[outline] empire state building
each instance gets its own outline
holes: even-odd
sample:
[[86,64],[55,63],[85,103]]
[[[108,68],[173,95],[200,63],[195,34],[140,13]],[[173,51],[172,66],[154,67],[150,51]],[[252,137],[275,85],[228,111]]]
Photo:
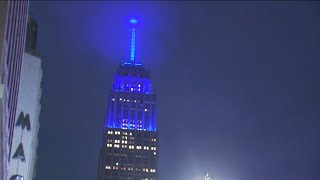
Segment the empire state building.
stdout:
[[157,96],[153,91],[150,73],[143,65],[136,62],[135,57],[136,26],[138,22],[135,18],[130,20],[131,28],[131,49],[130,60],[120,64],[114,76],[114,84],[109,96],[108,105],[106,112],[103,140],[103,145],[100,152],[99,165],[98,180],[119,180],[123,179],[130,180],[156,180],[158,170],[157,166],[158,158],[158,134],[156,112]]

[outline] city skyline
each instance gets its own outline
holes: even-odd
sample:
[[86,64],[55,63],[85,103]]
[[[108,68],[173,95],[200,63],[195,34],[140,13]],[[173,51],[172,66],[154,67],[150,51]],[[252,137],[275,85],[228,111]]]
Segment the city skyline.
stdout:
[[319,162],[319,124],[317,120],[319,116],[319,86],[317,82],[319,75],[319,29],[319,4],[314,2],[184,2],[75,2],[31,2],[30,7],[39,24],[39,50],[44,57],[43,68],[43,89],[41,122],[37,169],[37,178],[46,180],[75,178],[80,180],[95,179],[97,174],[99,149],[100,151],[104,115],[107,108],[106,100],[113,83],[112,75],[121,62],[130,58],[128,36],[130,32],[124,22],[131,17],[137,17],[141,25],[135,46],[137,50],[135,57],[151,71],[155,91],[158,96],[158,114],[160,134],[159,155],[159,179],[203,179],[207,172],[218,180],[308,179],[315,180],[319,178],[317,169]]

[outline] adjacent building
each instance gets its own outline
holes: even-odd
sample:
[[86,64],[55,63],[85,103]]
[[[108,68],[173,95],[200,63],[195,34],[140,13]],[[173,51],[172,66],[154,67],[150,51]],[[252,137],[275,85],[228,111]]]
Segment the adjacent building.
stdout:
[[29,15],[27,30],[27,38],[21,74],[17,109],[16,114],[16,120],[14,126],[14,132],[13,136],[11,157],[9,167],[8,180],[33,180],[35,176],[35,171],[36,155],[38,142],[39,120],[39,116],[41,107],[40,104],[41,92],[42,92],[41,88],[42,70],[41,65],[42,61],[37,51],[37,21]]
[[20,79],[25,43],[27,27],[29,0],[21,0],[17,1],[13,0],[2,0],[0,3],[0,102],[0,173],[0,179],[7,179],[10,156],[13,137],[14,127],[16,116]]
[[130,60],[121,64],[115,74],[113,87],[110,92],[106,114],[104,132],[103,145],[100,152],[99,165],[98,180],[119,180],[123,179],[130,180],[156,180],[158,172],[158,150],[159,136],[157,126],[156,109],[157,97],[152,88],[152,82],[150,77],[150,73],[143,65],[136,62],[135,57],[136,28],[137,20],[133,18],[131,21],[132,27]]

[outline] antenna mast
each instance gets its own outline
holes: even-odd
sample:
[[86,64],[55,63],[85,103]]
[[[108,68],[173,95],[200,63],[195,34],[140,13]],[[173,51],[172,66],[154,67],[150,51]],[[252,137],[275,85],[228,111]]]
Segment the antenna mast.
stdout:
[[133,17],[130,21],[131,27],[131,43],[130,58],[130,63],[135,65],[136,62],[135,61],[136,41],[136,26],[138,22],[138,20],[134,18]]

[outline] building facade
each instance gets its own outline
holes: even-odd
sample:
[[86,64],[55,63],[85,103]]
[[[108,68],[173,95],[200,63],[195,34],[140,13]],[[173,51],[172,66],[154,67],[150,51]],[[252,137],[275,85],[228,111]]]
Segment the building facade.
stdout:
[[35,176],[35,169],[38,140],[39,122],[39,116],[41,107],[40,103],[41,93],[41,82],[42,76],[41,59],[36,50],[37,28],[37,22],[29,15],[28,22],[26,48],[23,61],[20,81],[16,120],[14,126],[14,132],[13,136],[11,157],[9,167],[8,180],[33,180]]
[[13,0],[0,1],[0,99],[0,139],[0,179],[7,179],[10,156],[13,137],[14,127],[17,105],[22,64],[25,44],[27,25],[29,2],[28,0],[15,1]]
[[[132,28],[131,53],[130,61],[121,64],[115,74],[113,87],[110,93],[105,121],[103,146],[100,151],[98,180],[119,180],[123,179],[130,180],[156,180],[158,175],[158,150],[159,136],[157,126],[156,109],[157,97],[153,90],[149,71],[141,64],[136,63],[135,58],[135,27]],[[131,23],[135,24],[137,20],[131,20]]]

